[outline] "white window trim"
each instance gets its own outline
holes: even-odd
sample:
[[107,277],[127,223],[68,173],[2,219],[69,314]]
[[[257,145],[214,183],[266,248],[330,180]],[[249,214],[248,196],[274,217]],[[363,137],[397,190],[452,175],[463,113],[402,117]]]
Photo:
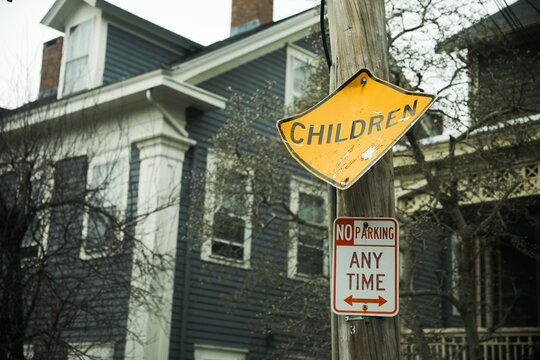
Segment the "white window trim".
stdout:
[[[290,200],[289,204],[290,208],[293,213],[298,213],[299,207],[300,192],[320,197],[324,200],[324,207],[327,208],[328,202],[326,191],[324,186],[320,185],[299,177],[292,177],[290,184]],[[288,264],[288,276],[295,279],[304,280],[311,278],[311,276],[306,274],[298,273],[297,269],[298,261],[298,228],[296,223],[290,222],[289,231]],[[323,247],[323,271],[322,275],[327,276],[328,274],[328,240],[327,238]],[[327,214],[325,220],[327,222]]]
[[[91,183],[93,174],[93,170],[95,166],[105,164],[109,162],[117,161],[120,168],[120,173],[121,177],[120,182],[120,196],[118,202],[118,211],[119,217],[118,221],[121,222],[125,219],[127,209],[129,178],[129,152],[126,150],[117,150],[117,151],[101,154],[92,158],[88,165],[87,179],[86,180],[88,189],[92,187]],[[80,251],[80,258],[83,260],[89,260],[114,255],[114,252],[107,250],[86,252],[86,240],[88,232],[89,212],[85,211],[83,220],[82,237],[82,243]],[[123,241],[123,233],[120,233],[119,241]]]
[[194,344],[194,360],[205,360],[209,359],[216,360],[245,360],[249,349],[218,346],[197,344]]
[[114,355],[114,342],[102,343],[95,343],[86,342],[82,343],[73,343],[69,345],[73,348],[69,350],[67,358],[69,360],[73,360],[93,358],[112,360]]
[[294,78],[293,59],[296,58],[314,67],[315,67],[316,59],[317,58],[315,54],[294,44],[288,44],[287,47],[286,75],[285,84],[285,98],[284,96],[285,105],[288,106],[292,105],[294,101]]
[[[204,237],[201,247],[201,260],[247,269],[250,268],[252,230],[252,224],[253,216],[252,212],[253,202],[253,196],[250,192],[249,184],[246,190],[248,192],[246,207],[248,209],[245,221],[243,260],[237,260],[215,254],[212,253],[213,229],[214,219],[215,197],[214,188],[217,163],[220,161],[228,161],[225,159],[220,159],[218,155],[213,151],[209,151],[207,158],[206,186],[204,206],[204,220],[205,228],[212,229],[211,231],[203,231]],[[253,175],[252,171],[249,172],[252,179]]]

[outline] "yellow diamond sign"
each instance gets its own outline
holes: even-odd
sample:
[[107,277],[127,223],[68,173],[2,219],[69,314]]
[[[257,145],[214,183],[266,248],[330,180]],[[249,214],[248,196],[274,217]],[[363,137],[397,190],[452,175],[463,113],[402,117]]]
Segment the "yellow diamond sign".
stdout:
[[316,105],[301,114],[279,120],[277,126],[280,135],[288,150],[295,159],[311,173],[339,189],[347,189],[376,163],[414,124],[435,100],[436,95],[408,91],[377,78],[368,69],[362,69],[341,86]]

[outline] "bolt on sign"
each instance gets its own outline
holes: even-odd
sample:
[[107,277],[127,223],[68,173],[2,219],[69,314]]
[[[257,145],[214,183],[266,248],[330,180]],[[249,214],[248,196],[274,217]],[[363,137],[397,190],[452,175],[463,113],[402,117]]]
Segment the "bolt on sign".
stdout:
[[376,163],[414,124],[435,100],[436,95],[408,91],[377,78],[368,69],[362,69],[320,102],[303,113],[279,120],[277,126],[281,138],[292,156],[312,174],[340,189],[347,189]]
[[334,232],[332,274],[332,311],[339,315],[385,316],[389,317],[397,315],[399,308],[399,227],[397,221],[392,218],[337,218],[334,222]]

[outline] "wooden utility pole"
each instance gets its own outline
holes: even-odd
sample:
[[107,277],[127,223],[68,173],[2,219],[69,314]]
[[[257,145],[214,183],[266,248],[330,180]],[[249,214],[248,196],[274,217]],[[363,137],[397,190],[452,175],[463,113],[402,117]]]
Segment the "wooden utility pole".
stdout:
[[[332,63],[330,79],[330,91],[332,91],[363,67],[370,69],[376,77],[388,80],[388,57],[384,0],[328,0],[328,13]],[[397,317],[366,317],[361,320],[349,320],[344,316],[337,316],[337,324],[339,359],[344,360],[352,359],[389,360],[399,359],[399,326]],[[390,151],[384,156],[348,190],[337,190],[337,217],[393,217],[395,213],[392,152]]]

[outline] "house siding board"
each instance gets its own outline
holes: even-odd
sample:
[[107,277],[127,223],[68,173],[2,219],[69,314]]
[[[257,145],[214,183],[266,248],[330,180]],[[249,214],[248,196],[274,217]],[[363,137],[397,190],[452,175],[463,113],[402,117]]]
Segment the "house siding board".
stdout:
[[[192,204],[188,198],[191,184],[188,177],[184,175],[182,185],[183,200],[180,208],[179,245],[176,272],[171,339],[170,358],[193,359],[193,344],[205,344],[249,349],[249,355],[260,358],[271,349],[266,348],[262,322],[256,320],[256,314],[261,311],[266,297],[270,295],[263,289],[255,289],[240,301],[233,298],[248,275],[253,275],[252,271],[229,266],[206,262],[200,259],[200,250],[193,246],[196,239],[188,238],[186,224]],[[282,48],[197,85],[218,95],[229,98],[231,94],[229,87],[247,99],[258,89],[262,89],[267,81],[275,82],[268,95],[284,99],[286,56],[286,49]],[[197,145],[187,153],[182,173],[187,174],[193,172],[204,175],[208,150],[212,147],[211,139],[227,121],[226,111],[218,111],[203,113],[194,109],[189,109],[187,115],[187,130],[192,138],[197,141]],[[272,258],[286,272],[286,247],[277,246],[276,241],[283,227],[277,224],[268,228],[265,233],[252,237],[252,264],[267,258]],[[253,125],[259,133],[271,136],[277,136],[273,121],[262,121]],[[181,333],[183,319],[186,323],[186,332],[182,352]],[[187,314],[187,318],[182,319],[182,313]],[[184,286],[184,281],[188,281],[189,287]],[[189,276],[184,275],[189,267]],[[284,339],[277,334],[275,339]],[[187,290],[188,299],[184,299]],[[187,258],[190,264],[186,266]]]
[[497,110],[504,114],[508,109],[513,107],[512,113],[501,116],[501,120],[540,113],[540,87],[536,84],[540,76],[540,69],[538,62],[540,51],[540,45],[533,43],[525,43],[518,46],[502,49],[495,48],[489,52],[478,55],[478,87],[477,92],[473,93],[473,100],[479,104],[476,115],[480,117],[491,114]]
[[107,40],[103,78],[103,84],[107,84],[156,68],[161,65],[174,61],[180,58],[183,54],[174,53],[168,50],[146,40],[136,36],[112,25],[108,25]]
[[[194,166],[195,150],[200,146],[197,143],[197,148],[190,148],[185,155],[183,165],[183,175],[181,181],[181,187],[179,216],[178,241],[176,260],[171,327],[169,358],[174,359],[182,359],[181,352],[187,353],[187,351],[181,347],[186,345],[182,343],[182,330],[183,322],[187,320],[187,316],[184,320],[184,311],[189,312],[189,301],[184,301],[189,295],[190,286],[186,286],[186,279],[191,279],[191,260],[194,258],[192,248],[192,239],[187,236],[187,226],[189,219],[189,213],[192,205],[191,192],[191,176]],[[198,112],[190,107],[187,111],[186,117],[189,118],[192,111]],[[187,305],[188,308],[184,309]]]
[[[422,236],[420,241],[415,241],[414,248],[416,255],[416,260],[413,278],[413,290],[436,289],[441,289],[441,279],[443,282],[442,286],[445,286],[443,277],[446,266],[443,254],[444,254],[447,248],[447,239],[435,230],[423,229],[419,232]],[[431,328],[437,328],[442,327],[445,321],[444,304],[440,297],[434,296],[420,296],[414,298],[414,304],[421,315],[424,326]]]
[[298,46],[307,50],[315,54],[317,53],[317,51],[314,45],[314,41],[320,41],[320,32],[316,32],[316,33],[307,38],[303,38],[295,42],[294,45]]

